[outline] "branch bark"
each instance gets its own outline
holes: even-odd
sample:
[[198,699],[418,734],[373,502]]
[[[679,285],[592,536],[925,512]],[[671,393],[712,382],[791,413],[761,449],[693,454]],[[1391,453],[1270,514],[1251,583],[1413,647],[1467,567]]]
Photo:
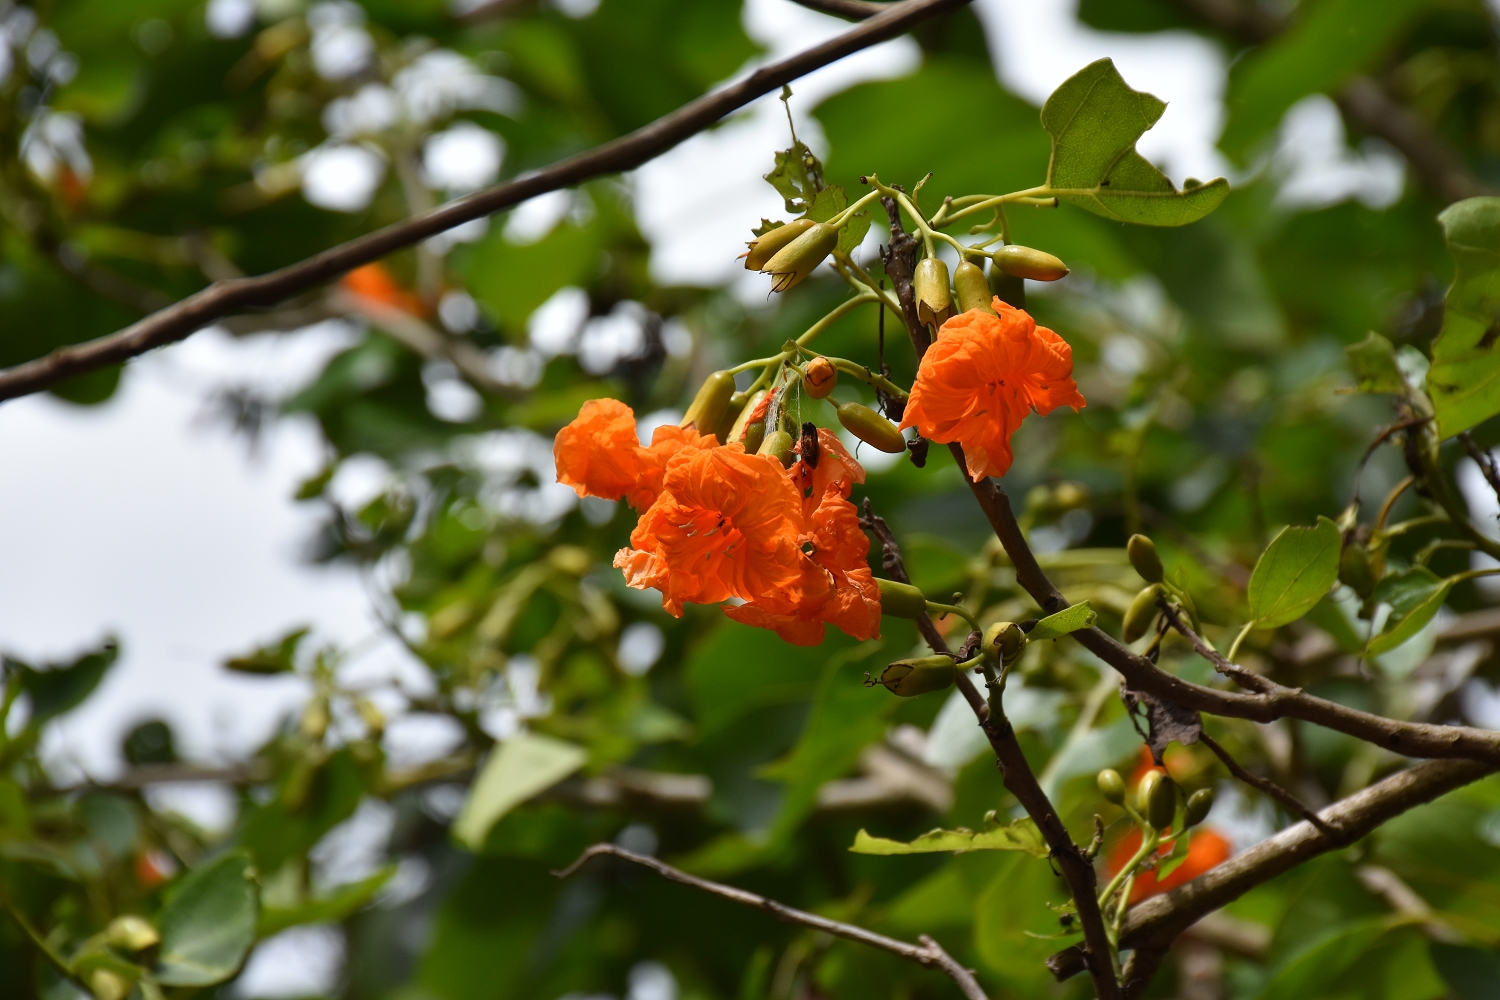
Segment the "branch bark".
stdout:
[[511,180],[339,245],[300,262],[260,276],[220,281],[111,335],[56,350],[43,357],[0,372],[0,401],[40,391],[71,377],[128,360],[154,348],[183,339],[212,322],[236,312],[272,306],[297,293],[335,279],[350,270],[463,223],[505,209],[536,196],[601,176],[636,168],[750,102],[807,73],[897,35],[926,20],[965,5],[969,0],[902,0],[837,37],[787,59],[755,70],[747,77],[692,102],[634,132],[539,171]]
[[925,967],[937,969],[950,977],[968,1000],[989,1000],[972,973],[955,960],[935,940],[924,934],[919,939],[920,945],[884,936],[862,928],[805,912],[751,892],[696,877],[651,857],[638,854],[608,843],[599,843],[590,847],[568,868],[553,873],[560,878],[568,878],[594,857],[608,855],[652,869],[665,878],[739,904],[763,910],[783,921],[858,942],[919,963]]

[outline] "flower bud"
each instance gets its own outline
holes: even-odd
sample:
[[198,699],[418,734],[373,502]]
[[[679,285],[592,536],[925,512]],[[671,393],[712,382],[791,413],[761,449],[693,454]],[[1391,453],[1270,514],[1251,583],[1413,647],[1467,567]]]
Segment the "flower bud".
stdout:
[[739,418],[745,411],[750,398],[748,393],[737,391],[732,393],[713,433],[721,445],[729,442],[731,433]]
[[880,594],[882,614],[889,616],[912,619],[919,618],[927,612],[927,601],[924,594],[916,586],[878,577],[876,581]]
[[734,376],[726,371],[718,371],[710,375],[700,388],[679,425],[684,428],[693,427],[702,435],[713,434],[735,391]]
[[990,626],[984,631],[981,646],[981,652],[987,659],[1007,664],[1013,662],[1026,646],[1026,635],[1018,625],[1008,622],[1000,622]]
[[747,426],[743,438],[743,445],[747,453],[757,453],[765,440],[766,425],[763,420]]
[[1168,829],[1173,821],[1176,805],[1176,785],[1164,772],[1157,770],[1150,770],[1142,779],[1136,790],[1136,809],[1158,831]]
[[1355,539],[1351,538],[1344,544],[1340,557],[1338,579],[1352,589],[1362,598],[1368,598],[1373,592],[1377,583],[1368,548]]
[[879,678],[879,683],[898,696],[908,697],[946,689],[954,683],[957,671],[954,661],[948,656],[937,655],[895,661],[887,666]]
[[1032,248],[1015,245],[1007,245],[994,252],[992,256],[993,263],[1001,271],[1012,276],[1042,281],[1055,281],[1070,273],[1066,265],[1058,258],[1052,255]]
[[1213,806],[1215,797],[1212,789],[1206,788],[1194,792],[1187,800],[1185,807],[1184,826],[1188,828],[1195,826],[1204,820]]
[[928,257],[918,262],[914,271],[913,288],[919,320],[923,323],[939,326],[952,314],[952,303],[947,266],[940,258]]
[[825,223],[814,223],[802,233],[776,253],[760,270],[773,276],[773,291],[782,292],[804,280],[836,248],[839,236],[839,230]]
[[115,972],[102,968],[96,968],[89,976],[89,987],[96,1000],[124,1000],[131,991],[133,985]]
[[851,434],[885,453],[896,454],[906,451],[906,442],[899,429],[882,415],[866,406],[858,403],[847,402],[837,405],[839,421]]
[[1126,791],[1123,779],[1117,771],[1111,768],[1106,768],[1099,772],[1097,778],[1097,785],[1100,792],[1106,800],[1120,806],[1124,803]]
[[[769,390],[759,390],[748,399],[745,406],[738,414],[729,432],[728,438],[720,442],[725,444],[736,441],[744,441],[748,429],[752,424],[759,423],[764,429],[764,409],[761,405]],[[755,449],[746,444],[746,451],[753,454]],[[756,410],[763,411],[757,416]]]
[[744,256],[747,270],[763,270],[766,264],[778,252],[815,224],[812,219],[800,218],[772,229],[747,243],[748,251]]
[[123,915],[112,919],[106,927],[105,938],[107,944],[124,952],[134,954],[160,943],[160,935],[156,927],[142,917],[135,915]]
[[1132,535],[1127,542],[1127,552],[1129,560],[1137,572],[1147,583],[1156,584],[1162,583],[1164,579],[1163,565],[1155,545],[1147,536],[1138,533]]
[[809,396],[818,399],[827,398],[836,386],[838,379],[838,370],[828,358],[819,357],[811,360],[806,367],[804,377],[804,386]]
[[301,716],[300,725],[301,732],[312,742],[321,742],[329,726],[329,707],[326,699],[322,697],[314,697],[305,707]]
[[764,440],[758,449],[756,454],[776,458],[784,468],[789,467],[793,459],[793,450],[795,443],[790,433],[779,430],[765,436]]
[[1124,616],[1122,629],[1123,637],[1127,643],[1136,641],[1147,633],[1157,613],[1157,599],[1164,590],[1160,583],[1153,583],[1138,593]]
[[986,275],[980,266],[965,259],[959,263],[953,274],[953,284],[959,313],[977,309],[996,315],[991,303],[992,297]]

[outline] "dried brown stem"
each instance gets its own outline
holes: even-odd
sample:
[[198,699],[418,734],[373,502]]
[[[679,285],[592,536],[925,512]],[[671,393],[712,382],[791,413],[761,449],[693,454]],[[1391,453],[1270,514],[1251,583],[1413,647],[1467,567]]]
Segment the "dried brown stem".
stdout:
[[881,935],[857,926],[833,920],[799,910],[755,893],[696,877],[651,857],[638,854],[608,843],[600,843],[587,848],[573,864],[554,874],[561,878],[568,878],[594,857],[608,855],[652,869],[665,878],[736,903],[766,911],[782,921],[861,943],[939,970],[950,977],[968,1000],[988,1000],[972,971],[962,966],[934,940],[926,935],[919,937],[919,945]]
[[1489,451],[1479,448],[1469,431],[1465,431],[1458,435],[1467,452],[1477,465],[1486,480],[1499,499],[1500,497],[1500,471],[1493,456]]
[[[882,544],[882,568],[887,578],[910,585],[910,578],[905,568],[897,541],[884,519],[874,514],[870,499],[866,497],[863,502],[863,514],[860,520],[861,527],[875,534]],[[924,612],[916,621],[917,628],[927,643],[936,651],[947,652],[946,643],[929,615]]]
[[1241,765],[1215,740],[1206,732],[1199,734],[1199,741],[1209,748],[1223,763],[1235,778],[1261,791],[1310,823],[1321,832],[1328,833],[1332,831],[1316,812],[1274,781],[1254,775]]

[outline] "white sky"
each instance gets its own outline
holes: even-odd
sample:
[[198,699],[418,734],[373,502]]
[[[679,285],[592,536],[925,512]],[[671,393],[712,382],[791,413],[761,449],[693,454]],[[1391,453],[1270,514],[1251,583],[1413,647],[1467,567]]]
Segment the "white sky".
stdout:
[[[347,645],[367,641],[376,631],[362,583],[351,571],[303,566],[297,555],[317,512],[290,500],[297,483],[323,464],[316,429],[293,419],[272,429],[256,458],[220,424],[204,422],[205,399],[218,385],[245,384],[283,391],[311,377],[349,334],[326,326],[314,332],[239,342],[210,331],[133,364],[114,400],[86,410],[40,395],[0,406],[0,649],[28,658],[63,658],[112,631],[122,639],[124,655],[101,695],[52,734],[52,750],[101,776],[112,769],[121,733],[148,714],[169,717],[190,754],[209,759],[241,750],[266,735],[277,716],[301,697],[295,682],[236,677],[217,667],[218,660],[302,623],[313,623],[321,637]],[[1070,0],[979,0],[976,4],[1005,84],[1036,103],[1069,74],[1102,55],[1113,56],[1128,81],[1169,101],[1168,111],[1140,147],[1174,177],[1213,177],[1226,170],[1213,145],[1222,121],[1223,55],[1187,32],[1145,36],[1105,35],[1078,26]],[[633,175],[641,224],[653,243],[652,273],[667,283],[744,280],[734,257],[750,221],[780,211],[780,199],[760,180],[769,152],[785,142],[782,106],[772,95],[723,128],[688,141]],[[1318,203],[1389,184],[1389,157],[1376,150],[1359,157],[1342,150],[1338,122],[1310,116],[1298,145],[1326,151],[1288,166],[1306,190],[1299,199]],[[745,24],[774,60],[847,28],[845,23],[780,0],[749,0]],[[797,83],[800,109],[859,80],[902,75],[917,65],[916,45],[903,38],[856,55]],[[823,143],[814,122],[803,117],[798,132],[817,149]],[[366,656],[380,666],[399,654],[379,646]]]

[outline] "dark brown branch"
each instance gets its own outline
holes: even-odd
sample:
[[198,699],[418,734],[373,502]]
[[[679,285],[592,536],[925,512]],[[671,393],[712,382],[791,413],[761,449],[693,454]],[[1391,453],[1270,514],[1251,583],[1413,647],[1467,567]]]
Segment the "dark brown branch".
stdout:
[[867,0],[793,0],[797,5],[850,20],[860,21],[874,16],[888,8],[889,4],[874,2]]
[[[905,568],[897,541],[884,519],[874,514],[870,499],[866,497],[863,502],[863,514],[860,520],[861,527],[876,535],[882,546],[882,568],[887,578],[910,585],[910,578]],[[928,614],[924,613],[916,621],[917,628],[931,648],[937,651],[947,652],[946,643]]]
[[932,17],[963,6],[969,0],[903,0],[839,36],[785,60],[758,69],[744,79],[698,99],[629,134],[534,173],[517,178],[336,246],[298,263],[264,275],[218,282],[118,332],[83,344],[60,348],[41,358],[0,372],[0,401],[36,392],[78,375],[127,360],[159,346],[180,340],[218,319],[240,311],[271,307],[292,295],[328,282],[351,270],[458,225],[513,206],[538,195],[638,167],[752,101],[809,72],[895,36]]
[[1221,761],[1236,779],[1257,789],[1279,802],[1288,809],[1316,827],[1320,832],[1329,833],[1330,829],[1314,810],[1303,803],[1294,795],[1273,781],[1254,775],[1237,762],[1223,747],[1206,732],[1199,734],[1199,741],[1209,748]]
[[651,857],[638,854],[608,843],[599,843],[590,847],[570,866],[553,874],[566,879],[595,856],[608,855],[652,869],[665,878],[736,903],[766,911],[782,921],[861,943],[939,970],[953,979],[968,1000],[989,1000],[971,971],[956,961],[932,938],[922,934],[918,945],[884,936],[862,928],[805,912],[751,892],[696,877]]

